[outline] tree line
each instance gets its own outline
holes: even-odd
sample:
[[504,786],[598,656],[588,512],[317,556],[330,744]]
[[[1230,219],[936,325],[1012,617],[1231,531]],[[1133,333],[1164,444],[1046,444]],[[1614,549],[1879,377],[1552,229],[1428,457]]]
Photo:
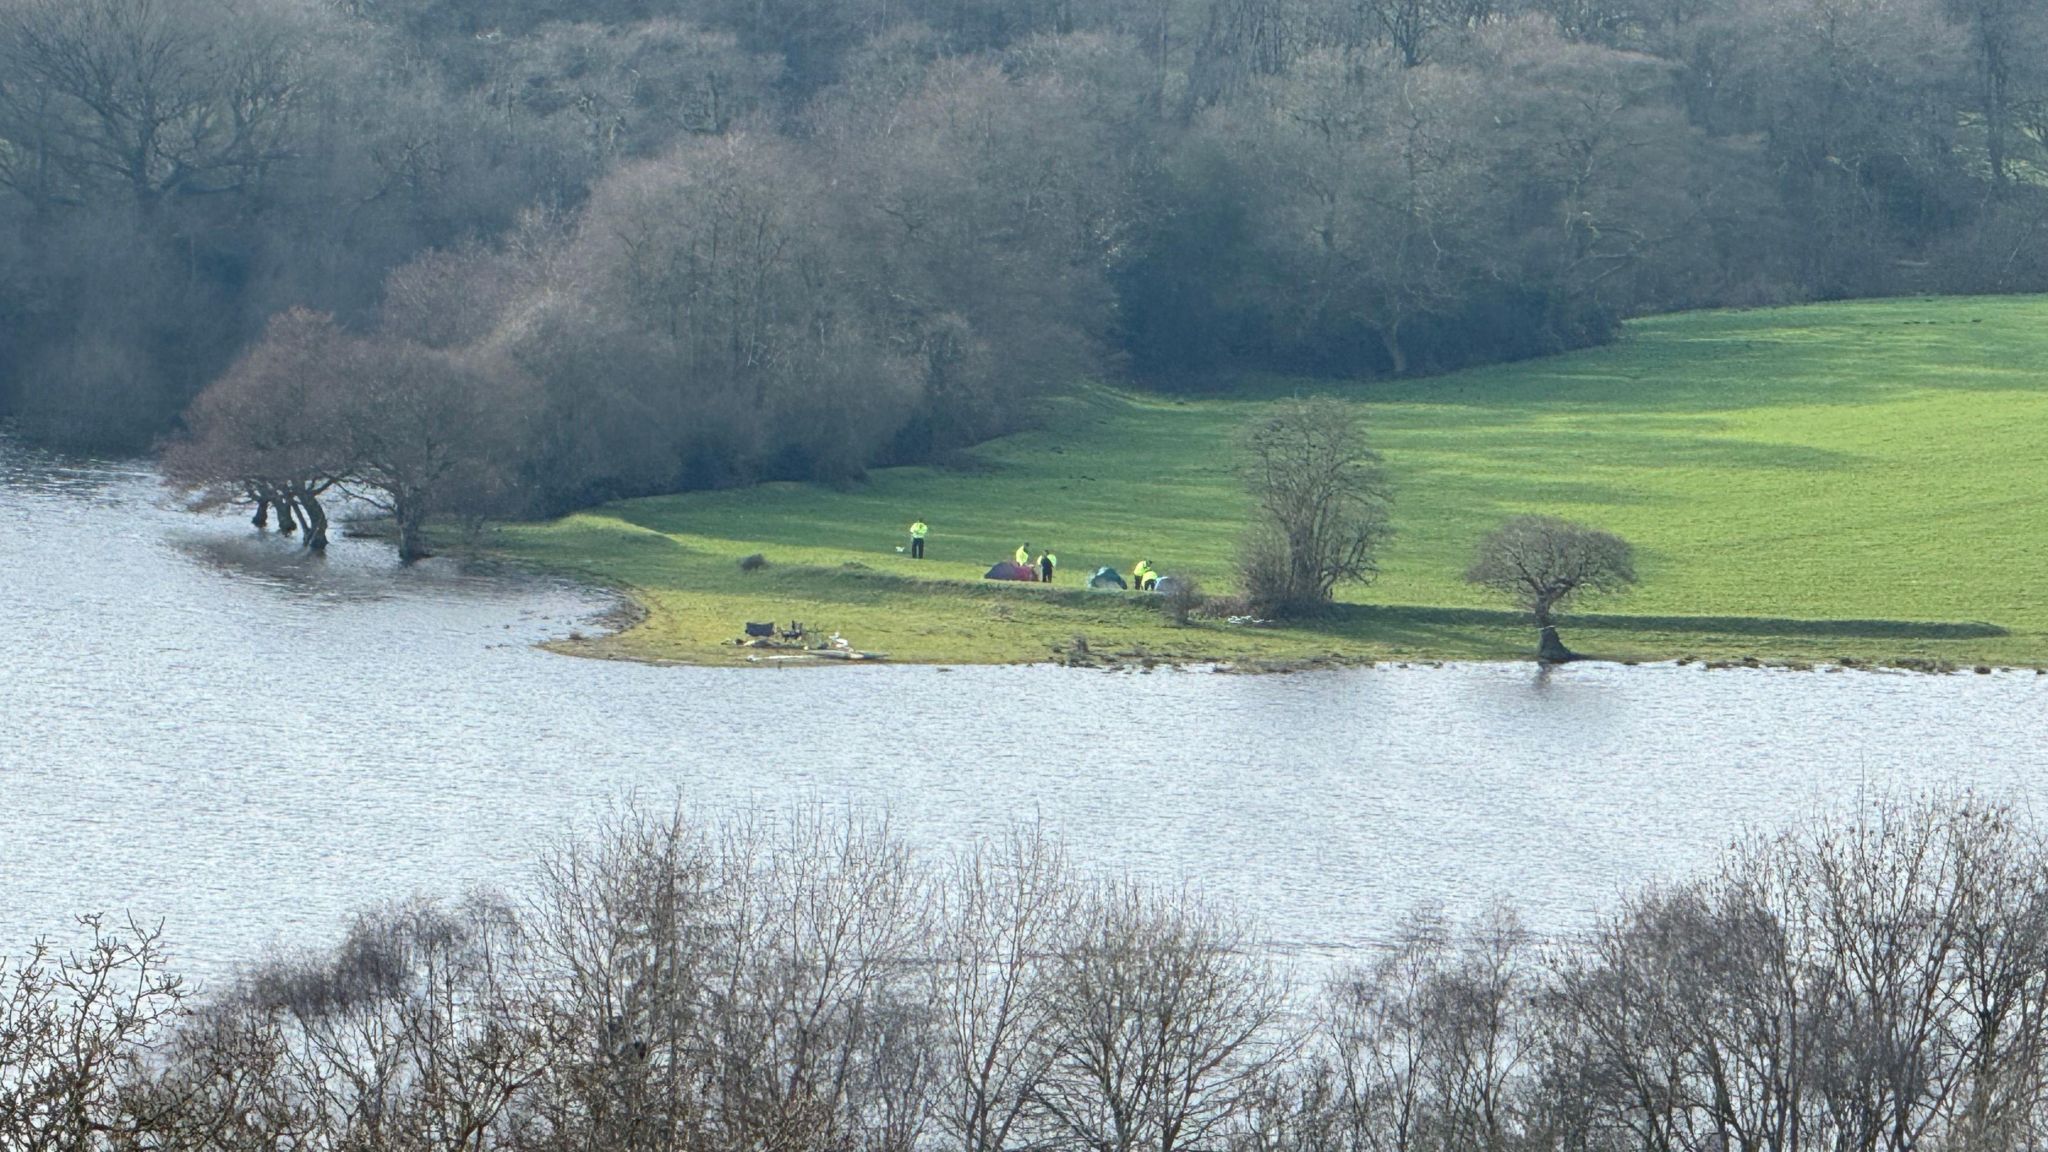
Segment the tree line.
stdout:
[[[280,319],[301,308],[394,362],[481,373],[495,427],[473,448],[494,475],[442,497],[481,512],[547,512],[612,497],[781,477],[844,481],[879,463],[928,460],[1016,425],[1036,395],[1105,373],[1177,388],[1224,387],[1241,371],[1399,376],[1607,340],[1622,317],[1651,311],[1894,293],[2048,288],[2041,144],[2048,116],[2048,16],[2030,0],[492,0],[0,0],[0,417],[39,439],[121,449],[206,434],[222,413],[187,409],[207,387],[243,392]],[[262,487],[277,478],[219,475],[214,483]]]
[[1457,924],[1435,911],[1409,915],[1391,941],[1316,984],[1296,984],[1251,920],[1193,891],[1086,873],[1037,828],[1019,828],[941,860],[919,856],[878,818],[817,810],[713,823],[633,809],[547,856],[530,896],[408,902],[363,913],[336,948],[257,963],[230,985],[195,999],[167,971],[160,931],[93,918],[81,951],[40,946],[8,968],[0,992],[0,1149],[399,1150],[910,1149],[1300,1152],[2039,1149],[2048,1133],[2048,838],[2013,807],[1964,796],[1878,805],[1740,839],[1705,873],[1639,890],[1581,934],[1540,941],[1504,906]]

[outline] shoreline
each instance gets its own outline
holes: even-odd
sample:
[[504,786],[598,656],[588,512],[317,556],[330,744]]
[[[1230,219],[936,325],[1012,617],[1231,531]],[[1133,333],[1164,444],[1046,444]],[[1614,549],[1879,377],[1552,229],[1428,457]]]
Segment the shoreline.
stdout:
[[[1112,673],[1142,674],[1157,671],[1202,671],[1224,675],[1279,675],[1392,667],[1415,668],[1466,665],[1532,666],[1549,671],[1582,664],[1628,667],[1696,667],[1703,671],[1768,670],[1833,674],[1848,672],[1942,676],[2048,674],[2048,663],[1971,659],[1959,654],[1934,656],[1905,653],[1877,656],[1732,653],[1612,654],[1592,649],[1563,664],[1545,664],[1530,654],[1484,656],[1414,652],[1333,651],[1303,656],[1245,656],[1178,645],[1158,652],[1145,645],[1099,647],[1068,642],[1050,642],[1045,655],[971,659],[890,654],[870,659],[827,658],[816,648],[750,648],[733,640],[705,649],[635,635],[650,629],[656,616],[640,589],[487,549],[471,556],[521,568],[552,579],[568,579],[610,599],[612,604],[586,621],[596,630],[573,629],[565,636],[541,640],[534,646],[564,657],[665,667],[695,667],[752,670],[881,665],[949,669],[959,667],[1055,667]],[[1355,640],[1308,625],[1289,628],[1291,632],[1322,636],[1330,645],[1353,645]],[[1191,640],[1220,626],[1207,622],[1189,626],[1169,626],[1177,639]],[[1581,634],[1612,630],[1611,617],[1594,617],[1603,622],[1583,629]],[[1221,625],[1240,635],[1251,628]]]

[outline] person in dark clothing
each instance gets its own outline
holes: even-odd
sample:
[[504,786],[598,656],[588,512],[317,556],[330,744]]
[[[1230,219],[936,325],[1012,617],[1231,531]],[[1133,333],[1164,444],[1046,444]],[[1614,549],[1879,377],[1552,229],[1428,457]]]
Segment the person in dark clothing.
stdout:
[[1047,551],[1040,554],[1037,564],[1040,582],[1049,584],[1053,582],[1056,565],[1056,557]]

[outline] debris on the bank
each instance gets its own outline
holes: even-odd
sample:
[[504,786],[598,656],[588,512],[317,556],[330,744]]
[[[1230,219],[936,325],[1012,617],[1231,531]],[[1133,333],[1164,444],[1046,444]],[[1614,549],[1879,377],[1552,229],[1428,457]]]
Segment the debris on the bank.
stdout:
[[[847,661],[879,661],[887,659],[887,653],[858,650],[836,630],[821,640],[813,640],[811,631],[802,623],[793,621],[786,629],[771,623],[745,622],[744,628],[745,635],[729,642],[734,646],[752,649],[765,649],[775,652],[764,659],[772,661],[807,660],[820,658]],[[748,662],[761,662],[764,657],[757,655],[747,655]]]

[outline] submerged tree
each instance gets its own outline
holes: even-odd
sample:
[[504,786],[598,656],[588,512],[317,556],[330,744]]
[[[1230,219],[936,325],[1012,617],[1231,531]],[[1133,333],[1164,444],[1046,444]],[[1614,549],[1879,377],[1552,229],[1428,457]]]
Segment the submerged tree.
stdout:
[[163,458],[167,483],[194,496],[201,506],[221,506],[248,499],[256,505],[254,523],[263,528],[274,509],[281,530],[290,533],[303,523],[305,546],[316,551],[326,548],[328,519],[321,499],[350,472],[354,460],[344,416],[346,384],[344,362],[348,339],[328,315],[297,308],[271,320],[261,341],[195,400],[186,416],[187,434],[170,445]]
[[1240,554],[1240,573],[1246,595],[1260,611],[1283,615],[1310,610],[1331,599],[1337,583],[1368,581],[1377,574],[1376,548],[1387,537],[1390,491],[1377,454],[1367,446],[1361,419],[1354,407],[1326,398],[1287,401],[1256,421],[1244,432],[1242,473],[1259,515]]
[[468,358],[402,341],[367,339],[354,342],[349,366],[353,385],[345,419],[353,453],[348,489],[391,517],[397,530],[400,560],[408,564],[427,555],[424,530],[428,515],[456,507],[483,507],[515,454],[527,411],[528,394],[518,373],[508,367],[491,374]]
[[262,341],[197,398],[187,417],[188,433],[165,453],[167,482],[196,496],[203,507],[252,500],[260,528],[273,508],[286,533],[303,524],[307,546],[317,550],[327,545],[328,516],[321,499],[338,486],[390,515],[397,526],[401,559],[410,562],[426,555],[423,531],[428,514],[456,507],[484,508],[513,460],[530,413],[531,393],[519,371],[476,354],[446,352],[403,340],[351,335],[326,315],[297,308],[272,321]]
[[1476,560],[1464,576],[1468,582],[1510,597],[1516,604],[1533,615],[1541,633],[1537,658],[1545,662],[1564,662],[1577,658],[1559,639],[1555,625],[1556,614],[1584,593],[1621,592],[1636,584],[1632,546],[1618,536],[1560,519],[1542,516],[1519,516],[1509,520],[1481,541]]

